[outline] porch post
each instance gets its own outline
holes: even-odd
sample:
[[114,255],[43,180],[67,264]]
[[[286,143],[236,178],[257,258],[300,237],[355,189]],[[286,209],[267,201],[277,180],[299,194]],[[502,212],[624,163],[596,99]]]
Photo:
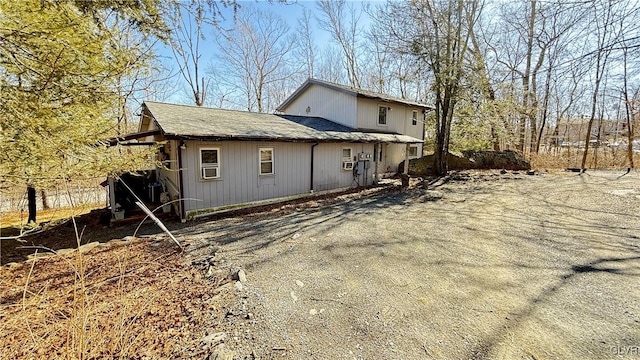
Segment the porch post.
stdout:
[[410,144],[408,143],[406,144],[405,153],[405,158],[403,172],[406,175],[408,175],[409,161],[409,155]]

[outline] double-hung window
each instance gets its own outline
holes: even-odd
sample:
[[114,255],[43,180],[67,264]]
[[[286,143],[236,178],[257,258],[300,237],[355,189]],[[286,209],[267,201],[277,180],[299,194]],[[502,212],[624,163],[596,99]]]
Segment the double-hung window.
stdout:
[[215,179],[220,178],[220,148],[200,148],[200,158],[201,178],[206,180],[211,179]]
[[274,148],[259,148],[259,175],[274,175]]
[[379,105],[381,106],[378,106],[378,125],[382,126],[386,126],[387,124],[387,117],[388,107]]
[[412,113],[412,125],[417,125],[418,116],[418,112],[417,110],[413,110]]

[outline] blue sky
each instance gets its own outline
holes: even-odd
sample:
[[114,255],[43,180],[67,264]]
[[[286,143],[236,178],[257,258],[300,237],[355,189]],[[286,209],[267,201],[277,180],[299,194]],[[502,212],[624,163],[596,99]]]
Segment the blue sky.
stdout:
[[[291,1],[287,3],[281,3],[276,1],[270,2],[263,0],[258,1],[238,1],[239,7],[250,6],[266,12],[273,12],[283,19],[288,25],[291,31],[295,31],[298,20],[302,17],[303,9],[309,9],[312,15],[312,31],[318,52],[322,51],[329,42],[333,41],[329,33],[319,28],[316,20],[313,16],[318,13],[316,2],[307,0],[299,1]],[[216,36],[212,28],[209,28],[204,35],[206,38],[200,49],[202,56],[205,73],[212,60],[216,57],[217,49],[217,45],[212,36]],[[184,83],[182,78],[178,76],[174,79],[179,79],[180,83],[179,87],[173,95],[171,95],[167,101],[183,103],[192,103],[190,96],[184,90]],[[159,42],[158,47],[158,53],[163,59],[165,66],[172,68],[175,73],[178,69],[171,50]],[[233,28],[233,8],[229,7],[221,7],[221,11],[225,20],[221,22],[223,28]],[[362,12],[360,20],[363,31],[369,27],[369,20],[366,13]],[[348,1],[357,9],[361,9],[365,2],[361,1]],[[380,1],[369,1],[366,3],[383,3]]]

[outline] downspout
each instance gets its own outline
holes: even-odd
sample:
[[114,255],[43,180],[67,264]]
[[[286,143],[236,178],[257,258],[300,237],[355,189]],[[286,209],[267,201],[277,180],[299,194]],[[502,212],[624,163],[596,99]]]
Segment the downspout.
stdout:
[[184,140],[181,140],[178,144],[177,150],[178,164],[179,184],[180,214],[180,218],[181,222],[186,222],[186,216],[184,196],[183,173],[182,147],[184,146]]
[[317,142],[311,146],[311,157],[310,180],[310,192],[313,193],[314,189],[314,149],[319,143]]

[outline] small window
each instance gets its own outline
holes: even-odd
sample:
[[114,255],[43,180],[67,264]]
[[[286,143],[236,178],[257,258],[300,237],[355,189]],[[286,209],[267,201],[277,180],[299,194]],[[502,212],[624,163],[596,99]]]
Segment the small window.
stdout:
[[342,169],[346,171],[349,171],[353,169],[354,164],[353,160],[352,149],[350,148],[343,148],[342,151]]
[[342,150],[343,156],[342,154],[343,160],[344,161],[352,161],[352,149],[350,148],[343,148]]
[[273,148],[259,148],[259,155],[260,158],[259,163],[259,175],[270,175],[274,174],[274,152]]
[[417,110],[413,110],[412,113],[412,125],[417,125],[418,113],[418,111]]
[[387,124],[387,115],[388,107],[384,106],[379,106],[378,125],[386,126]]
[[408,156],[411,157],[417,157],[418,155],[418,146],[410,146]]
[[200,148],[200,155],[201,175],[202,179],[215,179],[220,177],[220,148]]

